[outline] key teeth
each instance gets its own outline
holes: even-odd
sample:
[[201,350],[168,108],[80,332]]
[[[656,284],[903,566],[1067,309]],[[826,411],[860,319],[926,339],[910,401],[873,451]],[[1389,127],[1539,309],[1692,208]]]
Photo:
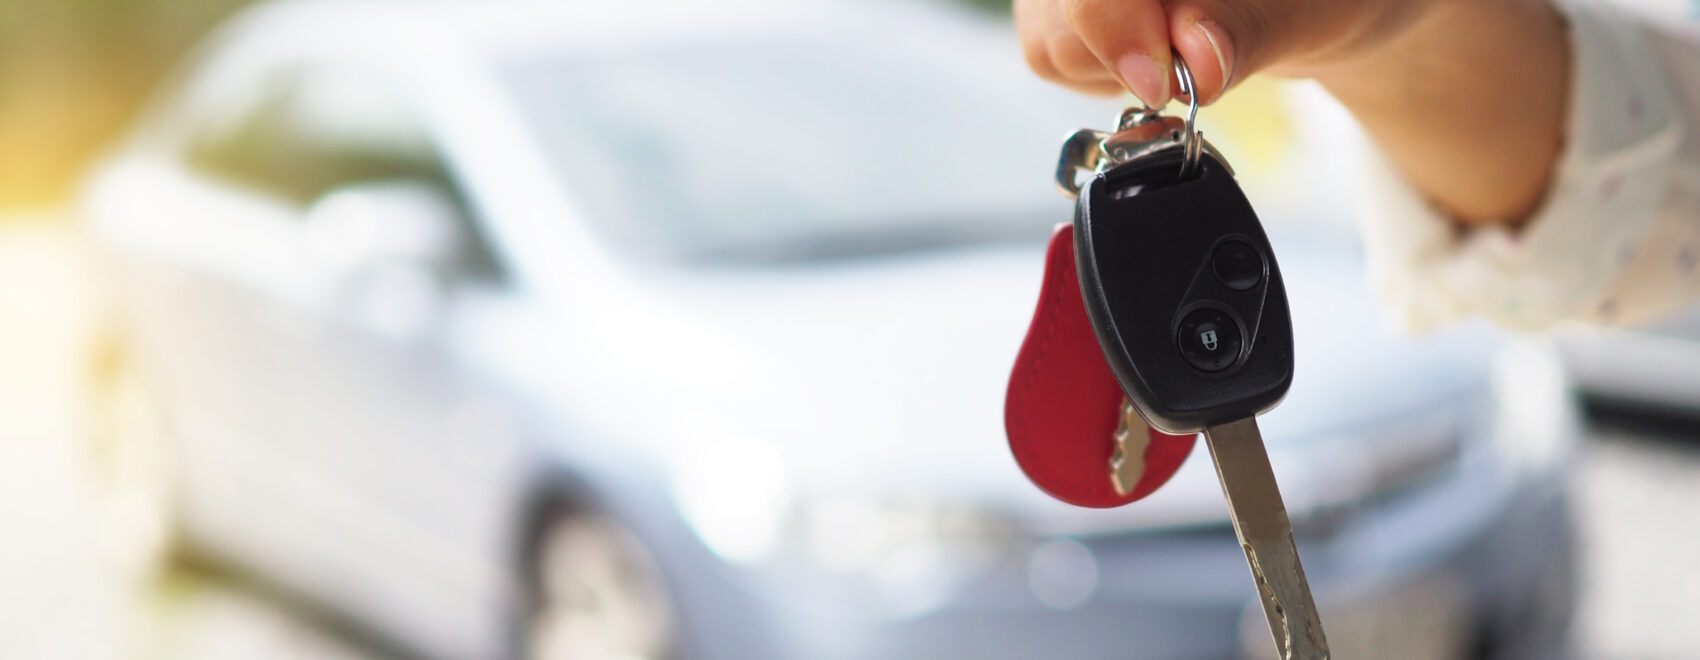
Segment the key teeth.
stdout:
[[1112,484],[1118,495],[1125,497],[1131,494],[1136,487],[1145,470],[1144,460],[1144,451],[1149,443],[1149,434],[1131,403],[1124,399],[1119,426],[1113,437],[1114,449],[1110,461],[1110,475]]
[[[1265,613],[1271,624],[1272,629],[1278,628],[1283,634],[1276,640],[1281,660],[1329,660],[1330,656],[1325,638],[1321,633],[1319,623],[1306,616],[1295,622],[1289,615],[1288,609],[1277,596],[1262,571],[1256,552],[1250,544],[1242,542],[1242,550],[1246,554],[1260,597],[1266,604]],[[1308,643],[1302,646],[1309,651],[1307,655],[1300,657],[1297,636],[1302,633]],[[1302,626],[1302,632],[1295,629]]]
[[1241,542],[1242,550],[1247,558],[1259,596],[1265,605],[1264,610],[1272,629],[1282,630],[1282,636],[1276,640],[1278,652],[1283,660],[1293,660],[1292,630],[1282,605],[1274,593],[1261,569],[1261,565],[1253,548],[1249,543]]
[[1118,445],[1111,459],[1111,476],[1112,484],[1117,494],[1124,497],[1130,494],[1134,485],[1125,482],[1122,472],[1122,467],[1124,460],[1124,454],[1123,449],[1118,441]]

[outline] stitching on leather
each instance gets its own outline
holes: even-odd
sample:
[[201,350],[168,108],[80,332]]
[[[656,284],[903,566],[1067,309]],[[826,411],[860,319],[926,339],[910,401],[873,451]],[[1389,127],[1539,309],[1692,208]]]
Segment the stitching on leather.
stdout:
[[[1053,311],[1057,306],[1057,301],[1047,301],[1047,295],[1055,290],[1054,285],[1067,287],[1073,278],[1073,268],[1052,268],[1049,258],[1045,265],[1047,272],[1040,293],[1040,304],[1037,313],[1046,317],[1046,322],[1036,335],[1031,368],[1027,370],[1030,376],[1021,379],[1016,394],[1017,412],[1014,420],[1022,432],[1021,443],[1025,448],[1030,442],[1025,402],[1046,358],[1049,344],[1054,336],[1058,315]],[[1063,280],[1060,284],[1054,281],[1059,277]]]
[[[1072,268],[1060,268],[1061,274],[1054,272],[1051,256],[1048,252],[1045,267],[1046,272],[1035,313],[1046,317],[1045,324],[1034,329],[1032,358],[1030,368],[1025,371],[1012,395],[1016,412],[1010,421],[1013,427],[1015,449],[1021,455],[1031,458],[1034,452],[1033,444],[1036,440],[1032,431],[1030,417],[1027,413],[1031,390],[1049,355],[1049,346],[1055,335],[1059,316],[1056,312],[1058,301],[1047,296],[1054,296],[1059,285],[1068,286]],[[1083,497],[1078,487],[1072,487],[1066,479],[1057,479],[1054,471],[1041,462],[1036,465],[1023,463],[1023,470],[1032,469],[1034,477],[1043,480],[1047,489],[1054,488],[1073,497]],[[1071,249],[1069,244],[1058,249]]]

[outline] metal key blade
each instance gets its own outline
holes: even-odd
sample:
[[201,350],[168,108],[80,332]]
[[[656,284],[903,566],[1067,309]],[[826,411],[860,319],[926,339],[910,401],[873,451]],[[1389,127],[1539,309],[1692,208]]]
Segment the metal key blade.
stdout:
[[1240,420],[1206,428],[1204,434],[1227,500],[1233,525],[1247,558],[1280,657],[1284,660],[1326,660],[1329,656],[1328,646],[1292,536],[1289,521],[1254,417]]
[[1150,443],[1150,436],[1145,425],[1132,404],[1124,399],[1120,421],[1114,438],[1114,448],[1110,462],[1112,485],[1118,494],[1125,496],[1132,492],[1145,472],[1144,455]]

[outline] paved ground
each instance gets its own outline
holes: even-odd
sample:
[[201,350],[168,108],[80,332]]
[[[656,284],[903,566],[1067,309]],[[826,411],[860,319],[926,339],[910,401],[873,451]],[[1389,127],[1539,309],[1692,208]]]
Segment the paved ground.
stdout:
[[[358,658],[376,655],[326,632],[302,616],[231,580],[178,568],[161,577],[138,574],[135,535],[147,516],[97,497],[97,471],[80,441],[90,430],[82,387],[93,308],[89,270],[73,236],[60,224],[12,220],[0,223],[0,658],[162,658],[183,659]],[[1585,600],[1578,632],[1579,657],[1624,660],[1700,659],[1700,569],[1700,533],[1689,526],[1700,519],[1700,441],[1680,430],[1655,433],[1603,430],[1585,452],[1577,482],[1586,556]]]
[[1583,529],[1584,587],[1578,642],[1581,657],[1617,660],[1700,658],[1700,539],[1700,426],[1651,430],[1611,428],[1601,430],[1585,452],[1576,481],[1578,512]]

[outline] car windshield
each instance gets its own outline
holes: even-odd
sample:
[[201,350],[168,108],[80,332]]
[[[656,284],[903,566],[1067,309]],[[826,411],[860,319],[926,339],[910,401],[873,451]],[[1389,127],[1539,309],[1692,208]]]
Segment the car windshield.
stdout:
[[793,41],[747,41],[530,59],[507,67],[503,76],[566,192],[598,228],[628,249],[654,254],[716,259],[811,258],[827,253],[870,253],[1027,236],[1036,241],[1048,226],[1068,217],[1069,206],[1049,183],[1061,137],[1072,128],[1104,122],[1102,107],[1069,99],[1026,78],[1016,66],[997,68],[971,58],[886,44],[797,39]]

